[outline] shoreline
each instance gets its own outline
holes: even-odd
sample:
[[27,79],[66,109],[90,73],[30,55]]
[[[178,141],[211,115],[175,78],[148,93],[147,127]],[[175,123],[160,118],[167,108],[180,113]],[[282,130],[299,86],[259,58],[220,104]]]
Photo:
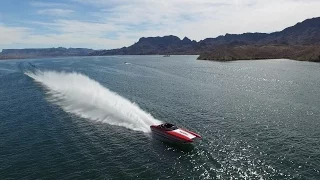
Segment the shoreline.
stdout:
[[[303,61],[308,62],[314,62],[318,63],[320,62],[320,58],[319,60],[309,60],[299,59],[295,59],[288,57],[280,57],[260,58],[244,58],[246,57],[240,58],[242,57],[237,58],[229,57],[225,57],[209,56],[201,54],[199,55],[194,54],[194,55],[185,54],[185,55],[178,54],[176,55],[172,54],[171,56],[199,56],[195,59],[198,61],[207,61],[224,62],[243,61],[249,61],[268,60],[277,60],[281,59],[286,60]],[[0,61],[16,60],[31,59],[43,59],[62,58],[81,57],[104,57],[109,56],[107,57],[114,56],[158,56],[162,57],[164,55],[154,54],[149,54],[147,55],[100,55],[90,56],[92,55],[82,56],[65,56],[45,57],[19,57],[5,58],[1,58],[0,56]]]

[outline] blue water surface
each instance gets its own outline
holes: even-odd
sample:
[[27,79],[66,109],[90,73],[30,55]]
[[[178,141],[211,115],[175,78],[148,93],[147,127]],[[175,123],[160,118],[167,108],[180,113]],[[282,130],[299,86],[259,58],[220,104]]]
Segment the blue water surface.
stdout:
[[[218,62],[196,60],[197,56],[171,56],[165,58],[161,56],[110,56],[106,57],[71,57],[61,58],[0,61],[0,179],[301,179],[320,180],[320,64],[316,63],[287,60],[273,60]],[[72,73],[77,72],[89,77],[103,86],[136,104],[142,109],[160,121],[174,123],[203,135],[203,140],[187,147],[167,144],[152,138],[149,133],[138,131],[122,126],[115,126],[102,121],[95,121],[66,111],[58,105],[50,101],[47,88],[24,73],[29,63],[44,72],[51,71]]]

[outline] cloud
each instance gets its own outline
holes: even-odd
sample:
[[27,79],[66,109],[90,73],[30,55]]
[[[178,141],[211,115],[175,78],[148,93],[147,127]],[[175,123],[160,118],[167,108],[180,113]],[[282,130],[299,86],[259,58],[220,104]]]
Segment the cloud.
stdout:
[[36,13],[42,15],[57,16],[65,16],[69,15],[74,12],[74,10],[66,9],[52,8],[54,9],[43,9],[35,11],[38,12]]
[[312,17],[318,16],[319,12],[316,7],[320,7],[320,1],[309,1],[309,2],[293,0],[233,0],[229,1],[219,0],[181,0],[159,1],[138,0],[134,1],[125,0],[115,1],[91,0],[93,1],[75,0],[73,1],[100,8],[100,12],[94,12],[95,16],[105,22],[124,25],[129,30],[125,33],[138,37],[152,35],[152,36],[173,34],[182,37],[187,36],[193,39],[200,40],[207,37],[214,37],[228,33],[261,32],[268,32],[279,31],[288,26],[293,25],[297,22]]
[[[192,39],[199,40],[209,37],[214,37],[228,33],[263,32],[268,32],[279,31],[298,22],[302,21],[308,18],[319,16],[320,1],[316,0],[232,0],[228,1],[220,0],[166,0],[162,1],[140,0],[93,0],[89,1],[85,0],[70,0],[68,4],[36,1],[31,2],[31,5],[36,8],[36,13],[51,16],[45,21],[42,19],[35,19],[29,20],[29,26],[23,27],[3,27],[12,29],[13,33],[7,30],[3,33],[8,42],[17,42],[25,44],[27,46],[51,46],[55,45],[62,46],[78,46],[100,48],[116,48],[129,45],[136,41],[141,37],[151,36],[176,35],[182,38],[186,36]],[[15,37],[7,37],[7,34],[17,33]]]
[[[128,26],[136,26],[136,29],[160,29],[166,31],[169,29],[173,32],[179,32],[191,36],[190,29],[200,29],[196,27],[201,27],[201,32],[193,31],[192,34],[202,34],[203,36],[197,35],[196,39],[215,36],[227,33],[240,33],[252,31],[270,32],[282,29],[289,25],[307,18],[319,15],[318,11],[315,7],[320,5],[319,1],[306,2],[293,0],[271,0],[267,1],[259,0],[235,0],[226,2],[221,0],[198,0],[200,1],[186,0],[156,1],[137,0],[139,1],[110,1],[94,0],[90,1],[78,0],[76,1],[102,8],[101,12],[95,14],[106,22],[110,22],[118,24],[124,24]],[[190,28],[185,30],[185,27]]]
[[31,6],[36,7],[63,7],[68,6],[67,4],[63,3],[48,2],[38,1],[31,1],[30,4]]
[[32,23],[36,25],[40,25],[44,28],[46,28],[57,33],[72,33],[76,34],[89,35],[97,37],[103,37],[107,35],[109,33],[115,33],[124,29],[125,29],[125,27],[111,23],[104,23],[90,22],[75,20],[62,19],[58,19],[51,22],[34,22]]
[[[113,32],[115,27],[109,27],[109,25],[103,25],[96,23],[89,23],[74,21],[63,20],[59,20],[54,23],[46,23],[42,25],[51,27],[56,30],[58,29],[57,33],[47,33],[45,34],[37,33],[36,29],[27,28],[21,27],[13,27],[2,25],[0,23],[0,34],[5,34],[5,36],[0,36],[0,49],[11,48],[53,47],[57,47],[61,46],[68,47],[86,47],[98,49],[123,47],[121,46],[125,45],[129,45],[134,41],[124,36],[117,36],[117,38],[111,38],[103,37],[104,33]],[[34,22],[34,24],[42,24],[38,22]]]
[[20,27],[8,27],[1,24],[0,25],[0,35],[1,33],[0,40],[0,45],[11,45],[16,43],[20,43],[21,39],[28,34],[29,29],[28,28]]

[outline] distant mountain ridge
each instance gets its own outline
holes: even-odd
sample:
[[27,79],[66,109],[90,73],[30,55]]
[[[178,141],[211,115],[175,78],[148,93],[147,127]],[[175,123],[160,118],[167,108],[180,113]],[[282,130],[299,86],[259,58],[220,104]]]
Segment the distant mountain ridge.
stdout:
[[217,38],[207,38],[198,42],[192,41],[186,37],[182,40],[178,37],[172,35],[161,37],[150,37],[146,38],[144,37],[140,38],[138,42],[128,47],[124,47],[119,49],[104,50],[92,52],[90,55],[136,55],[159,54],[199,54],[216,49],[221,46],[234,46],[253,45],[257,46],[268,45],[320,45],[320,17],[308,19],[295,25],[278,32],[270,33],[254,33],[232,34],[228,34],[216,37]]
[[223,45],[227,44],[256,45],[271,45],[269,44],[278,45],[320,45],[320,17],[316,18],[308,19],[293,26],[286,28],[283,30],[278,32],[274,32],[269,34],[265,33],[255,33],[233,34],[227,34],[224,36],[219,36],[216,38],[206,38],[198,43],[204,43],[208,45]]
[[94,51],[93,49],[81,48],[67,48],[59,47],[57,48],[38,48],[18,49],[3,49],[1,53],[0,54],[0,58],[4,59],[23,58],[28,58],[47,57],[51,57],[70,56],[86,56],[93,52]]
[[197,43],[197,42],[193,40],[193,41],[186,37],[182,40],[178,37],[177,36],[169,35],[170,36],[156,37],[144,37],[140,38],[138,42],[128,47],[124,47],[119,49],[115,49],[107,50],[96,51],[90,54],[91,55],[137,55],[160,54],[194,54],[194,49],[196,49]]
[[[198,42],[185,37],[182,39],[176,36],[171,35],[160,37],[142,37],[137,42],[130,46],[117,49],[103,50],[96,50],[81,48],[68,48],[26,49],[17,50],[11,49],[12,50],[4,49],[0,55],[0,59],[7,57],[19,57],[23,58],[27,57],[45,57],[68,56],[83,56],[128,55],[176,54],[177,55],[200,54],[200,59],[212,59],[229,60],[244,59],[248,57],[252,59],[269,58],[290,58],[300,60],[305,60],[320,61],[320,30],[320,17],[307,19],[292,26],[284,29],[282,31],[270,33],[257,33],[227,34],[219,36],[215,38],[208,38],[201,40]],[[294,54],[294,56],[284,52],[286,49],[290,52],[295,52],[300,49],[304,49]],[[278,52],[278,49],[282,49],[283,51]],[[258,53],[249,54],[258,51]],[[259,56],[255,56],[254,54],[259,54]]]

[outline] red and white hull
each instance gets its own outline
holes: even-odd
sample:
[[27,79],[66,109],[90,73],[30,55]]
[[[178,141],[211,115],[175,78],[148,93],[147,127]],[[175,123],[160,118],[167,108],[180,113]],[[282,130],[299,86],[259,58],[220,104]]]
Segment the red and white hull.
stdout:
[[166,124],[156,125],[154,125],[150,126],[151,130],[153,134],[160,137],[165,140],[172,142],[181,143],[190,143],[194,142],[195,139],[201,139],[201,136],[191,131],[180,128],[173,126],[175,128],[167,128],[163,125],[169,124],[167,122]]

